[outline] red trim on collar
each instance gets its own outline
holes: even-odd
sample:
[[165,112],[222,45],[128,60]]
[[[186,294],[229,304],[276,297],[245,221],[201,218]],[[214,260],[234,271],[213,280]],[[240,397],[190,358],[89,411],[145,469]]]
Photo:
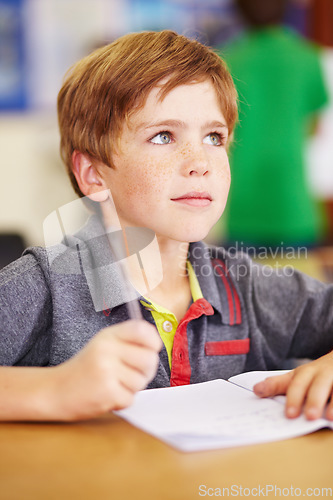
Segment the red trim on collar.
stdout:
[[103,303],[104,307],[103,309],[103,313],[106,317],[110,316],[111,312],[111,309],[107,308],[106,305],[104,297],[103,298]]
[[222,260],[218,259],[213,259],[212,261],[214,269],[216,270],[222,281],[224,285],[226,291],[228,303],[229,311],[229,321],[230,325],[241,324],[242,320],[240,300],[239,296],[226,268],[225,264]]
[[191,373],[191,369],[189,357],[187,330],[187,326],[190,321],[198,318],[203,315],[213,315],[214,313],[213,307],[210,305],[206,299],[202,298],[196,301],[192,304],[179,324],[176,331],[174,338],[172,354],[172,359],[170,383],[171,386],[186,385],[190,383]]

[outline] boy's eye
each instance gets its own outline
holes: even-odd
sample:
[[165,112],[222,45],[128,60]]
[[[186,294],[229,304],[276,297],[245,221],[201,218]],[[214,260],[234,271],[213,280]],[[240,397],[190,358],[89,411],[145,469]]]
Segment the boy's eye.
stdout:
[[165,131],[157,134],[152,138],[149,141],[155,144],[168,144],[172,142],[172,138],[170,133]]
[[223,143],[221,135],[218,133],[210,133],[204,138],[203,143],[212,145],[217,146],[221,146]]

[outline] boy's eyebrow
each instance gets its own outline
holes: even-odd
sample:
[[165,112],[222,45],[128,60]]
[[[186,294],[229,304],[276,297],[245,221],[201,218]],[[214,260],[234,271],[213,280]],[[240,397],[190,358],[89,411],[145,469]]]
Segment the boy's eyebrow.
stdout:
[[[136,131],[144,129],[147,129],[159,127],[167,127],[186,128],[186,123],[180,120],[168,119],[169,120],[164,120],[153,122],[143,122],[137,125],[135,128]],[[202,128],[205,129],[223,128],[228,129],[227,125],[223,122],[216,120],[208,122],[206,122]]]

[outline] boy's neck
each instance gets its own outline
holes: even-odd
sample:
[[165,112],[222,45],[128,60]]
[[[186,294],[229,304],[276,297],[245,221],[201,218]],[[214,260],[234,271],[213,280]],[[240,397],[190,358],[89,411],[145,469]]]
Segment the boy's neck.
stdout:
[[[176,316],[178,320],[185,314],[191,300],[191,294],[186,264],[188,257],[189,243],[177,241],[157,235],[156,236],[155,244],[150,244],[139,252],[141,260],[140,264],[138,258],[134,258],[126,259],[126,270],[129,278],[133,286],[141,295],[166,308],[173,312]],[[102,207],[104,224],[105,228],[118,226],[123,230],[124,240],[126,240],[126,232],[119,224],[117,216],[110,217],[115,214],[114,207],[110,207],[110,201],[107,207]]]
[[[160,305],[168,309],[175,314],[176,318],[179,320],[183,317],[191,301],[191,294],[186,266],[189,244],[157,237],[159,252],[153,249],[148,256],[145,256],[144,267],[145,274],[148,278],[148,289],[142,290],[142,272],[136,267],[129,268],[130,278],[133,285],[141,294],[155,303]],[[161,275],[161,281],[149,290],[150,277],[153,277]],[[162,264],[162,275],[160,274],[161,269]]]
[[187,261],[189,244],[184,242],[179,242],[158,238],[163,271],[163,278],[159,285],[147,293],[146,297],[174,313],[179,322],[185,314],[191,301],[191,293],[187,271],[186,263]]
[[[167,291],[183,285],[187,277],[186,263],[187,261],[189,244],[187,243],[164,239],[157,237],[158,246],[152,246],[151,250],[145,249],[145,256],[143,260],[144,271],[148,279],[148,292],[145,294],[151,296],[156,289]],[[130,271],[133,284],[138,283],[141,278],[141,272],[139,272],[140,276],[136,276],[139,268],[132,268]],[[151,276],[160,276],[161,279],[150,289],[149,284]]]

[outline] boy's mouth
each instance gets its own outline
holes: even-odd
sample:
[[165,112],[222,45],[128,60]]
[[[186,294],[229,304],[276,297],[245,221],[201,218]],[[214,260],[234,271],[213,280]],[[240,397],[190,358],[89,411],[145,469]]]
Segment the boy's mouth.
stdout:
[[177,202],[183,204],[191,206],[200,207],[204,207],[208,206],[212,202],[212,198],[210,194],[206,192],[190,192],[176,198],[172,198],[171,201]]

